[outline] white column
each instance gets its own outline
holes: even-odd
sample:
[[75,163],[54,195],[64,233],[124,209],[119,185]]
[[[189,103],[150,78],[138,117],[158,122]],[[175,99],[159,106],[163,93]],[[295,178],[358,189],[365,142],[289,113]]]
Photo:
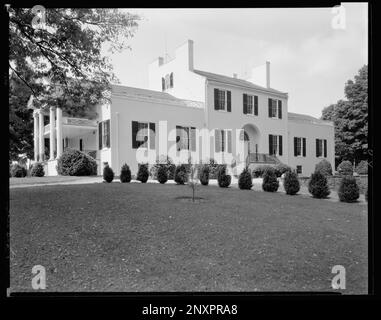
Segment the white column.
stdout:
[[38,161],[39,149],[38,143],[39,135],[39,131],[38,116],[36,112],[33,113],[34,123],[34,160],[37,161]]
[[44,143],[44,117],[41,109],[39,112],[39,156],[39,161],[44,161],[45,146]]
[[54,107],[50,107],[50,160],[54,160],[55,142],[55,112]]
[[62,138],[63,140],[62,127],[62,109],[57,107],[56,110],[57,120],[56,127],[57,133],[56,131],[57,141],[57,157],[58,159],[61,155],[63,151]]

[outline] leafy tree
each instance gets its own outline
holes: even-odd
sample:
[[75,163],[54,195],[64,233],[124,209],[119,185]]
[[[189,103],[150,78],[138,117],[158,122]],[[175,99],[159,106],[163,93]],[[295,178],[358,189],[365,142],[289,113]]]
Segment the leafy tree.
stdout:
[[335,144],[336,164],[340,163],[344,160],[348,160],[355,163],[368,158],[368,96],[368,68],[365,64],[355,76],[354,80],[348,80],[344,89],[346,100],[340,100],[335,104],[328,106],[323,110],[321,119],[333,121],[335,126]]
[[41,15],[36,19],[42,23],[37,27],[32,22],[36,16],[32,9],[9,7],[9,73],[10,131],[11,158],[16,158],[18,154],[26,152],[31,156],[32,144],[32,120],[31,111],[27,109],[27,101],[33,95],[33,105],[38,108],[48,107],[52,105],[61,107],[66,114],[74,116],[88,116],[93,105],[108,99],[108,95],[103,94],[110,89],[110,82],[118,82],[112,71],[112,66],[109,60],[101,51],[108,48],[111,53],[128,48],[127,39],[133,36],[139,21],[139,16],[115,9],[99,9],[81,8],[77,9],[61,8],[46,8],[44,14],[44,22]]

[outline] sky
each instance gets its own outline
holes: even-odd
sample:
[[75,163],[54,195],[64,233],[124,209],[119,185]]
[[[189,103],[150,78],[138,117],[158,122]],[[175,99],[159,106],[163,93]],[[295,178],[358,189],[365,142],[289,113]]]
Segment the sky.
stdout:
[[[344,98],[344,86],[347,80],[354,78],[358,71],[368,60],[368,8],[366,3],[341,3],[346,12],[338,18],[338,11],[333,12],[332,8],[222,9],[126,9],[126,11],[139,14],[142,18],[135,34],[128,42],[132,49],[110,56],[116,75],[122,84],[133,87],[148,88],[148,64],[158,57],[167,54],[173,58],[175,49],[189,39],[194,40],[194,68],[215,73],[231,76],[236,72],[241,79],[254,67],[262,65],[269,60],[271,64],[271,87],[289,93],[288,111],[320,117],[323,108]],[[340,28],[333,28],[333,22],[339,23]]]

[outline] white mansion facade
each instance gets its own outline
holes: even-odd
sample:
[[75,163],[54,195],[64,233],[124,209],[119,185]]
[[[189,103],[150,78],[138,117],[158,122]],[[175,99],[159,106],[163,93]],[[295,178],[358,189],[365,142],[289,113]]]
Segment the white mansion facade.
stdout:
[[[45,161],[47,175],[56,175],[56,160],[66,148],[74,148],[88,153],[98,161],[98,173],[101,173],[103,163],[107,162],[118,175],[122,164],[127,163],[135,175],[138,165],[137,150],[143,151],[147,156],[151,151],[156,159],[161,155],[169,155],[177,163],[175,153],[185,151],[193,159],[206,160],[205,154],[214,160],[236,158],[240,152],[245,163],[251,167],[260,164],[279,162],[290,165],[302,175],[310,175],[319,161],[326,159],[334,165],[334,128],[332,122],[324,121],[305,115],[288,112],[288,94],[274,89],[270,87],[270,66],[268,62],[264,70],[265,77],[261,84],[257,74],[246,80],[211,73],[195,69],[193,62],[193,41],[189,40],[176,50],[175,58],[166,62],[160,57],[149,65],[149,90],[112,84],[111,103],[96,106],[96,119],[68,118],[59,108],[51,107],[50,112],[45,114],[40,110],[34,110],[34,139],[35,161]],[[205,139],[199,132],[212,132],[212,136]],[[50,155],[45,157],[45,147],[49,147]]]

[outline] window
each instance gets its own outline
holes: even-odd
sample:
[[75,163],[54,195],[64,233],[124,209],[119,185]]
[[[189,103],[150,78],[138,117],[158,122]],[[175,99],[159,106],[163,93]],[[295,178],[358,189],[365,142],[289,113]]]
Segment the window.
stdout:
[[222,110],[226,111],[231,112],[231,91],[225,90],[223,90],[215,88],[214,91],[214,109],[217,110]]
[[233,131],[229,130],[216,129],[215,132],[215,152],[223,152],[232,153],[232,132]]
[[258,96],[243,94],[243,113],[246,114],[258,115]]
[[109,148],[110,146],[110,120],[108,119],[109,120],[102,121],[98,123],[98,131],[99,137],[98,135],[99,141],[99,150],[103,149],[104,148]]
[[186,150],[196,151],[196,128],[192,127],[176,126],[176,135],[177,151]]
[[166,77],[162,77],[162,91],[165,91],[166,89],[173,88],[174,85],[173,72],[171,73],[164,76]]
[[301,165],[297,165],[296,168],[297,174],[302,174],[302,166]]
[[294,156],[301,156],[306,157],[306,138],[296,137],[294,137]]
[[282,101],[269,98],[268,101],[268,114],[270,118],[277,118],[282,119]]
[[269,154],[272,155],[277,155],[282,156],[283,150],[283,140],[281,135],[271,135],[270,133],[269,138]]
[[325,139],[316,139],[316,157],[327,157],[327,140]]
[[143,122],[132,121],[132,148],[136,149],[140,147],[148,148],[148,145],[150,149],[155,149],[155,123]]

